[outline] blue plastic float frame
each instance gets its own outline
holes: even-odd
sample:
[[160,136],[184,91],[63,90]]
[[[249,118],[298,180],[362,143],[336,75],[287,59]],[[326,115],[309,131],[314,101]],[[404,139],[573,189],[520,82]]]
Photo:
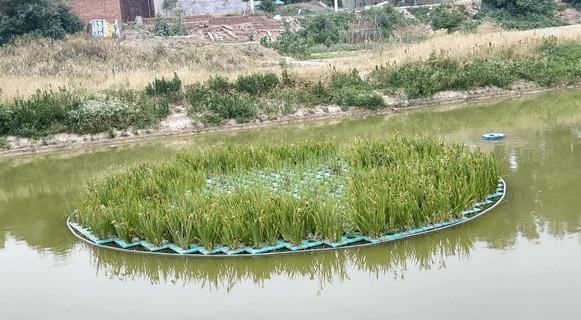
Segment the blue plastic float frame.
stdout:
[[[313,241],[303,240],[301,246],[295,246],[288,242],[280,241],[274,246],[267,246],[260,248],[247,247],[231,250],[225,246],[219,246],[212,250],[208,250],[201,246],[192,244],[189,249],[184,249],[172,243],[168,243],[161,246],[155,246],[144,240],[128,243],[118,238],[100,240],[88,229],[71,220],[76,217],[76,210],[67,218],[67,225],[70,231],[79,239],[91,245],[103,248],[132,253],[149,254],[171,256],[194,257],[251,257],[267,255],[275,255],[302,252],[316,252],[376,245],[397,241],[437,231],[462,224],[472,220],[490,211],[500,204],[506,195],[506,182],[500,177],[496,193],[487,196],[486,200],[476,203],[472,209],[463,211],[463,217],[458,219],[392,234],[383,234],[380,239],[371,238],[364,236],[358,236],[351,238],[343,235],[340,242],[324,241]],[[134,250],[140,246],[148,251]],[[491,206],[483,210],[482,207],[490,205]],[[113,244],[120,246],[118,247],[110,246]],[[165,250],[174,252],[159,252]]]
[[503,139],[505,138],[505,134],[501,133],[486,133],[488,134],[483,134],[482,137],[485,140],[498,140]]

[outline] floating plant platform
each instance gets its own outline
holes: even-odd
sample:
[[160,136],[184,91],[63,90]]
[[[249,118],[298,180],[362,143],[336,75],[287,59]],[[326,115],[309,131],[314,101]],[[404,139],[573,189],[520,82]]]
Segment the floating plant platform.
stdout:
[[492,210],[504,199],[506,192],[506,183],[500,178],[498,185],[497,192],[488,196],[485,201],[475,203],[472,209],[462,211],[463,217],[449,221],[389,234],[383,234],[378,238],[372,238],[365,236],[342,236],[340,243],[327,240],[315,241],[303,240],[302,245],[294,245],[288,242],[278,240],[276,245],[257,248],[250,247],[238,248],[232,250],[226,246],[220,246],[211,250],[205,249],[204,247],[192,244],[189,249],[184,249],[172,243],[166,243],[160,246],[155,246],[144,240],[128,243],[118,238],[112,238],[101,240],[87,229],[76,222],[76,211],[67,220],[67,224],[72,233],[80,239],[90,244],[103,248],[146,254],[205,257],[210,256],[233,256],[286,254],[296,252],[311,252],[376,245],[396,241],[437,231],[462,224],[474,219]]
[[340,147],[332,141],[303,141],[293,144],[255,145],[248,146],[219,144],[207,150],[181,152],[165,163],[126,167],[88,182],[83,193],[77,199],[77,209],[67,224],[76,235],[95,245],[145,252],[185,255],[254,255],[340,248],[383,243],[438,230],[465,222],[486,212],[498,204],[504,195],[506,186],[500,178],[500,167],[494,156],[457,144],[450,145],[431,138],[411,139],[395,136],[381,139],[356,139]]

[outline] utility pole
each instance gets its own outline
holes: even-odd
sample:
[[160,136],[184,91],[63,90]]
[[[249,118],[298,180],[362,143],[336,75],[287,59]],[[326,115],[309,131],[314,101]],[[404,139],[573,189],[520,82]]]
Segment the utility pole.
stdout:
[[338,0],[334,0],[334,11],[337,12],[338,12]]
[[255,12],[254,4],[254,0],[250,0],[250,9],[252,14],[256,13]]

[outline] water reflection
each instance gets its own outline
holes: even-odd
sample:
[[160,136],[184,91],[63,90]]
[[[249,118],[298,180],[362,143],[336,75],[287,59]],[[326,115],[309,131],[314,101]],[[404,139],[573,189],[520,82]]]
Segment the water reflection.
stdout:
[[218,258],[220,257],[206,258],[164,257],[123,253],[94,247],[84,244],[92,253],[93,258],[92,263],[98,274],[103,274],[113,279],[126,280],[146,280],[153,284],[170,283],[178,285],[197,284],[202,288],[213,290],[229,290],[239,283],[250,282],[262,288],[275,276],[283,276],[291,280],[306,278],[317,282],[320,294],[327,284],[349,280],[351,274],[364,272],[373,277],[389,275],[403,279],[408,268],[429,269],[434,267],[445,268],[447,259],[453,257],[468,259],[474,247],[472,237],[466,237],[465,232],[456,232],[445,230],[443,235],[430,235],[398,242],[371,247],[313,253],[300,253],[288,255],[252,257]]

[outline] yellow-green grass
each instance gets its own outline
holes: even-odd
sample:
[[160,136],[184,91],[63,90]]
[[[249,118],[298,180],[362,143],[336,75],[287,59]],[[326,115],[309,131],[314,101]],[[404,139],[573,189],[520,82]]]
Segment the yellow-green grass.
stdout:
[[89,228],[101,239],[117,236],[126,241],[144,239],[157,246],[170,241],[184,248],[196,243],[210,249],[219,244],[234,249],[244,246],[261,247],[282,240],[299,245],[303,239],[323,239],[337,241],[344,235],[356,235],[373,237],[460,218],[462,211],[495,191],[500,174],[499,165],[494,156],[456,144],[450,145],[431,138],[407,138],[392,136],[381,139],[364,140],[356,139],[341,147],[330,141],[306,141],[293,144],[258,145],[244,146],[221,144],[207,150],[183,151],[165,163],[127,168],[89,182],[77,201],[79,223]]
[[[203,47],[187,48],[183,50],[160,55],[151,50],[124,47],[115,40],[95,39],[83,36],[71,36],[62,41],[23,39],[14,46],[0,49],[0,78],[1,100],[28,97],[38,90],[61,87],[80,88],[89,92],[96,92],[104,88],[123,86],[132,89],[141,90],[156,78],[170,78],[175,71],[185,84],[204,82],[211,76],[222,75],[234,81],[239,74],[251,74],[258,69],[280,73],[280,68],[274,64],[280,59],[274,56],[269,59],[245,55],[245,45],[211,44]],[[505,31],[489,23],[482,23],[477,34],[448,34],[438,31],[425,42],[379,48],[358,52],[358,56],[327,60],[328,65],[292,67],[291,73],[315,83],[333,68],[337,71],[347,72],[355,68],[362,72],[372,70],[378,65],[398,65],[410,61],[425,60],[432,54],[462,60],[492,57],[509,54],[513,57],[526,58],[532,56],[537,48],[549,37],[556,37],[558,43],[581,40],[581,26],[577,25],[563,27],[523,31]]]

